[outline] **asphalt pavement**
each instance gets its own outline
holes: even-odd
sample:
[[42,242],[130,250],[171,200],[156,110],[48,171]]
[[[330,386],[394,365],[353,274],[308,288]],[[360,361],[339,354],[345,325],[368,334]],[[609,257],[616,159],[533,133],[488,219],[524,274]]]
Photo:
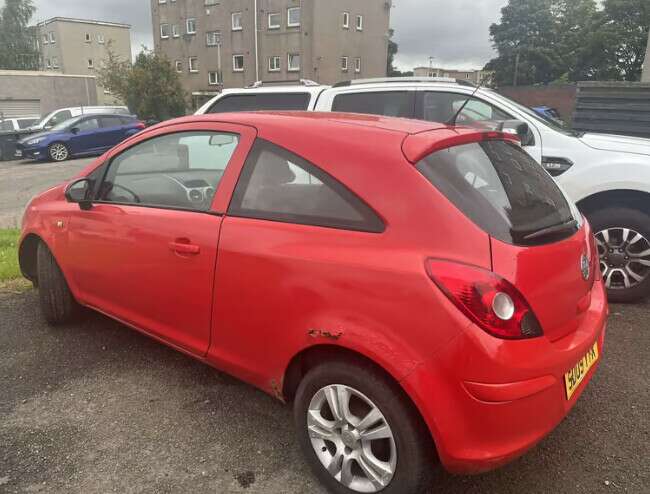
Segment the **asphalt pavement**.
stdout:
[[[85,493],[325,493],[306,467],[293,434],[290,409],[257,390],[100,315],[90,314],[77,324],[55,329],[47,327],[39,314],[36,292],[5,293],[0,295],[0,492]],[[601,367],[571,413],[550,436],[522,458],[496,472],[473,477],[453,477],[437,469],[436,493],[649,493],[650,393],[649,383],[650,340],[650,303],[633,306],[613,306]]]
[[25,206],[30,199],[37,194],[74,176],[95,158],[83,158],[57,163],[51,162],[17,161],[0,161],[0,228],[19,227]]

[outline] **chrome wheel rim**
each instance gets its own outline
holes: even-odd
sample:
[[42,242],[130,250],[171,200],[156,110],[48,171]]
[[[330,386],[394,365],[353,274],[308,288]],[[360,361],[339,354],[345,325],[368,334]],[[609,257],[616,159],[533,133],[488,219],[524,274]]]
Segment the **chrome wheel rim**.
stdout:
[[647,279],[650,274],[650,241],[640,233],[628,228],[610,228],[597,232],[596,238],[602,274],[605,285],[608,289],[619,290],[633,288]]
[[52,158],[56,161],[60,161],[65,160],[68,156],[68,151],[66,147],[62,144],[53,144],[50,149],[50,154]]
[[370,493],[382,490],[390,483],[395,473],[397,462],[397,451],[393,434],[389,424],[377,406],[366,395],[348,386],[336,384],[323,387],[312,397],[307,414],[307,427],[311,443],[315,453],[325,469],[339,482],[353,491]]

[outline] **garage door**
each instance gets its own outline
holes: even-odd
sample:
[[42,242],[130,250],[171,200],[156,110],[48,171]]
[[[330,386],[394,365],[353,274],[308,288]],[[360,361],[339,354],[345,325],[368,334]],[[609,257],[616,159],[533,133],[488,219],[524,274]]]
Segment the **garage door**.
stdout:
[[32,116],[41,116],[40,103],[40,99],[14,99],[8,100],[4,99],[0,99],[0,116],[6,118],[10,118]]

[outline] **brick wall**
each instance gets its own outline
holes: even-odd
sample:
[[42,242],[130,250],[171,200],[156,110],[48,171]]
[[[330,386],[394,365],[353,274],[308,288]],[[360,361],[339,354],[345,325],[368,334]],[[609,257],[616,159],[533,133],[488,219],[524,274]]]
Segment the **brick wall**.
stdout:
[[571,123],[576,103],[577,85],[566,84],[568,85],[534,86],[502,87],[498,89],[499,93],[516,101],[528,107],[547,106],[557,109],[563,120],[569,124]]

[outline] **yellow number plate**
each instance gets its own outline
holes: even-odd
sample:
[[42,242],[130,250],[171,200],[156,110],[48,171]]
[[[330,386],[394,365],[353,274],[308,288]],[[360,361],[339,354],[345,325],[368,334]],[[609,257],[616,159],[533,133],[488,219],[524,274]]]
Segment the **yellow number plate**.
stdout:
[[585,377],[589,370],[599,358],[597,341],[569,372],[565,373],[564,379],[567,399],[569,400]]

